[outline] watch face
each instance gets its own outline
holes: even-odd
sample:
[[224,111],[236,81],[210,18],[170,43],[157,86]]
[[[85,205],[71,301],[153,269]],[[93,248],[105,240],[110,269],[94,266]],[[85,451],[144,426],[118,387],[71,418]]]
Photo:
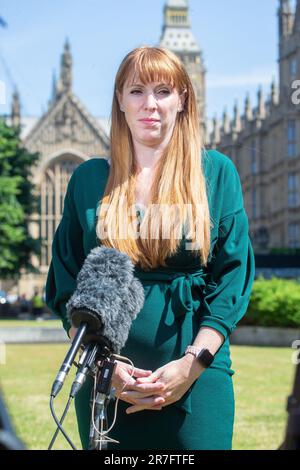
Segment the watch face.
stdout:
[[206,349],[203,349],[199,354],[197,357],[201,364],[205,366],[203,367],[209,367],[213,361],[214,360],[214,356]]

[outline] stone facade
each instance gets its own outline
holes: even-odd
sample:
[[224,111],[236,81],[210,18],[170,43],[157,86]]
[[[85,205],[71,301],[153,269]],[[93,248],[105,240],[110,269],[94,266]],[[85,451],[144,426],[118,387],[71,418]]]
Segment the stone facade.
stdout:
[[[51,247],[53,236],[61,218],[65,193],[71,174],[78,165],[92,156],[107,157],[109,152],[109,141],[107,129],[103,126],[88,112],[72,90],[72,58],[68,41],[66,42],[61,59],[60,77],[58,81],[54,80],[52,97],[46,112],[40,119],[29,122],[22,121],[18,94],[14,92],[11,121],[15,124],[23,124],[22,134],[24,146],[33,152],[40,151],[41,157],[39,164],[33,171],[33,181],[39,201],[40,212],[32,217],[30,224],[30,232],[34,238],[42,238],[42,249],[41,256],[33,258],[33,264],[40,270],[40,275],[34,275],[23,272],[17,287],[13,282],[2,281],[2,288],[12,293],[21,294],[25,293],[31,297],[37,287],[43,294],[48,268],[51,260]],[[29,125],[30,131],[25,127]]]
[[242,116],[236,103],[234,110],[234,116],[231,122],[225,109],[222,121],[214,120],[214,127],[210,137],[210,146],[218,149],[232,158],[237,167],[243,186],[245,202],[250,224],[250,232],[256,253],[264,253],[274,248],[300,248],[300,199],[299,195],[300,181],[300,28],[300,0],[296,5],[296,12],[292,11],[290,0],[280,0],[278,9],[279,37],[279,85],[271,84],[269,97],[265,100],[261,89],[258,90],[256,107],[252,108],[248,95],[245,100],[244,111]]

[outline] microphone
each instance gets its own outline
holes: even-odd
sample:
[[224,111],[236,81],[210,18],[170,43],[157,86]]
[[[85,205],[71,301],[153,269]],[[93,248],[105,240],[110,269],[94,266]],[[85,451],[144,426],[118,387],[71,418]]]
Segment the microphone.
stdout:
[[81,345],[82,341],[87,329],[88,323],[82,323],[79,328],[72,342],[72,344],[62,364],[54,382],[52,386],[51,393],[50,395],[55,398],[60,391],[72,365],[75,358]]
[[75,378],[72,385],[71,390],[68,397],[74,398],[84,383],[88,373],[90,372],[97,359],[98,353],[98,344],[89,343],[86,347],[83,353],[79,362],[79,368]]
[[72,325],[78,329],[69,351],[66,356],[53,384],[51,392],[51,396],[55,397],[61,388],[76,356],[81,344],[98,343],[108,354],[119,354],[126,343],[131,325],[144,303],[144,290],[140,281],[134,277],[134,266],[128,255],[111,248],[101,246],[91,250],[84,263],[78,275],[76,289],[66,305],[67,315]]

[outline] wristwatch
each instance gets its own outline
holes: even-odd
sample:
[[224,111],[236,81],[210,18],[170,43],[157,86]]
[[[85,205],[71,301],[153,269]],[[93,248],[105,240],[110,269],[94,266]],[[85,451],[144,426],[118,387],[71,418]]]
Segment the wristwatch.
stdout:
[[185,355],[189,353],[194,355],[201,364],[203,367],[207,368],[211,365],[214,360],[214,355],[212,355],[208,349],[202,348],[197,348],[193,346],[189,346],[188,345],[185,351]]

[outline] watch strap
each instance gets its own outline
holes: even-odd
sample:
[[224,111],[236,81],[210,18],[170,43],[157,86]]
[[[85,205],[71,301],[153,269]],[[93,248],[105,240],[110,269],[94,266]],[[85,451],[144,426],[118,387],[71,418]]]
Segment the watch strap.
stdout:
[[210,353],[211,352],[207,349],[203,348],[198,348],[194,346],[188,345],[185,351],[185,354],[193,354],[204,367],[207,368],[211,365],[214,360],[214,355]]

